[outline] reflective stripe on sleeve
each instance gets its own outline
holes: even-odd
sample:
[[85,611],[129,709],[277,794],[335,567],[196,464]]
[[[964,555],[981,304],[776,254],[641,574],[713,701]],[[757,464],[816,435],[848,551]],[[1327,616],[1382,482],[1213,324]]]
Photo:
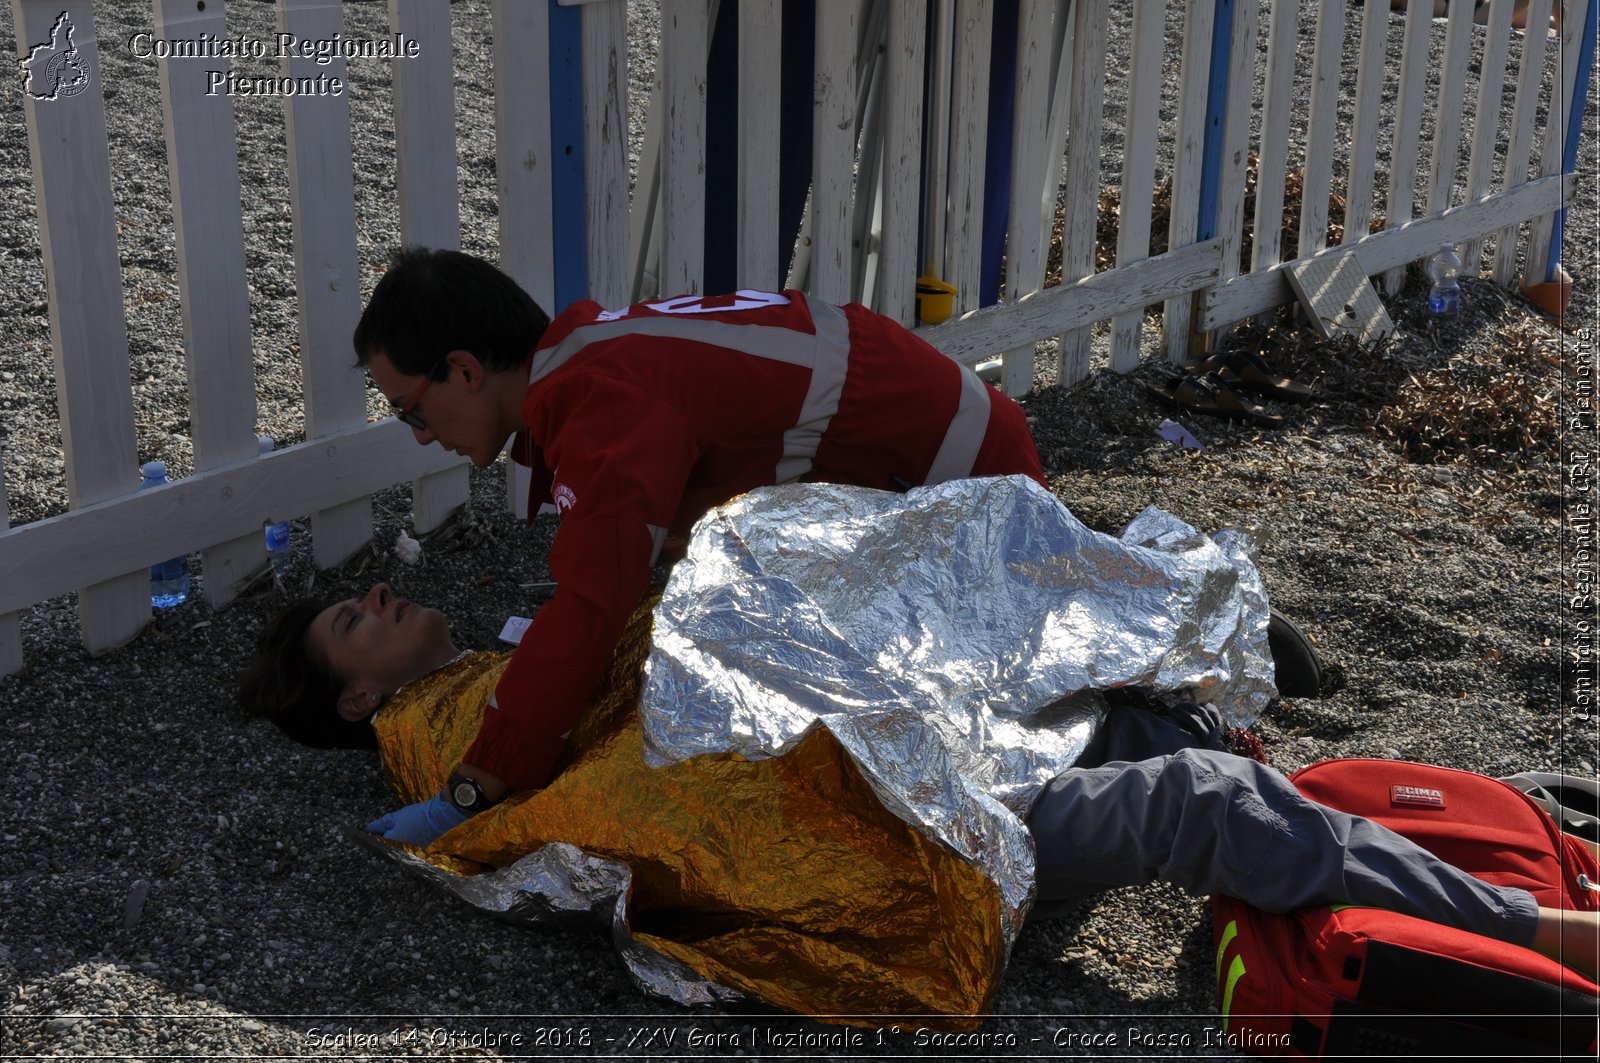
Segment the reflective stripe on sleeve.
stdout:
[[831,304],[808,302],[816,333],[814,340],[814,358],[810,381],[797,424],[787,430],[783,437],[783,455],[775,469],[775,484],[793,482],[810,471],[821,441],[838,409],[849,365],[849,324],[844,312]]
[[930,484],[965,477],[971,474],[987,431],[991,411],[989,389],[972,370],[963,366],[961,370],[962,389],[957,410],[949,426],[924,482]]

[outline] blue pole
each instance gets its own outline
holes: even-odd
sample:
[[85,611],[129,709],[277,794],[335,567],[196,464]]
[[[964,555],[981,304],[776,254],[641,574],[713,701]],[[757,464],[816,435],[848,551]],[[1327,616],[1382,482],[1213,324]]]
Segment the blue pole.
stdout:
[[998,302],[1009,212],[1014,116],[1017,40],[1020,12],[1017,4],[1003,3],[994,7],[988,110],[988,133],[986,148],[979,306],[987,306]]
[[[1579,48],[1578,65],[1564,136],[1562,172],[1570,175],[1576,172],[1580,136],[1596,49],[1597,29],[1597,14],[1600,10],[1600,4],[1592,0],[1587,7],[1584,28]],[[1551,242],[1545,267],[1544,281],[1555,281],[1564,234],[1565,206],[1556,212],[1552,224]],[[1535,32],[1531,26],[1527,32]]]
[[1229,76],[1234,0],[1215,0],[1215,20],[1210,57],[1210,63],[1197,225],[1197,240],[1204,241],[1217,237],[1218,213]]
[[552,317],[573,302],[588,296],[586,229],[586,193],[584,175],[582,65],[581,60],[581,7],[563,6],[555,0],[548,0],[550,45],[549,68],[551,109],[554,288],[554,305],[550,310]]

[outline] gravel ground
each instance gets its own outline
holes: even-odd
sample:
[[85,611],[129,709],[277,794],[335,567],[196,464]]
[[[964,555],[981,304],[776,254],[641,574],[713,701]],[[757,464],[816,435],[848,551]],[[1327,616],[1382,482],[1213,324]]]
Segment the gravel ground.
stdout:
[[[299,749],[234,716],[232,674],[282,593],[268,587],[221,614],[196,601],[167,612],[128,648],[91,660],[78,648],[71,597],[46,602],[22,617],[30,671],[0,681],[6,778],[0,784],[0,1055],[129,1056],[692,1054],[691,1032],[740,1035],[744,1054],[789,1055],[767,1037],[815,1035],[820,1027],[776,1015],[696,1016],[639,994],[599,929],[526,930],[486,919],[357,850],[343,833],[392,803],[369,756]],[[1253,528],[1274,602],[1301,622],[1333,666],[1328,698],[1278,703],[1257,726],[1275,763],[1286,770],[1329,756],[1403,757],[1495,773],[1558,768],[1593,777],[1598,761],[1593,720],[1562,713],[1562,687],[1577,675],[1566,599],[1582,590],[1583,566],[1563,567],[1564,469],[1594,442],[1568,425],[1570,392],[1592,376],[1596,262],[1595,139],[1591,114],[1564,257],[1579,281],[1565,334],[1489,283],[1468,281],[1464,316],[1444,329],[1428,322],[1417,282],[1388,301],[1400,333],[1379,350],[1317,344],[1286,328],[1242,335],[1282,369],[1316,382],[1320,395],[1273,432],[1185,418],[1206,449],[1183,452],[1153,435],[1163,415],[1141,390],[1151,371],[1056,388],[1045,368],[1027,401],[1053,489],[1091,525],[1112,531],[1152,503],[1204,528]],[[984,1034],[1021,1039],[977,1054],[1048,1055],[1053,1033],[1116,1035],[1102,1055],[1216,1055],[1210,926],[1206,903],[1163,886],[1120,891],[1022,935]],[[192,469],[156,66],[117,44],[148,25],[140,4],[95,4],[111,133],[140,461],[163,458],[177,477]],[[0,315],[0,446],[12,522],[38,520],[66,507],[43,284],[19,85],[8,80],[0,90]],[[533,608],[551,528],[522,529],[501,512],[501,468],[474,473],[472,513],[408,568],[385,549],[408,520],[406,489],[378,496],[376,549],[337,572],[312,571],[302,522],[289,587],[337,596],[381,578],[454,617],[460,645],[490,646],[504,616]],[[284,444],[302,439],[290,224],[279,107],[262,99],[238,104],[260,430]],[[370,275],[396,237],[383,64],[355,61],[350,70],[362,260]],[[485,78],[458,76],[463,248],[494,257],[492,106]],[[480,1],[455,5],[457,70],[486,69],[488,12]],[[272,4],[234,0],[232,31],[267,38],[274,30]],[[347,4],[347,34],[381,34],[384,4]],[[941,1046],[869,1034],[852,1053],[941,1052]],[[653,40],[653,12],[635,4],[629,16],[634,40]],[[1111,0],[1113,49],[1127,32],[1126,0]],[[1115,123],[1125,88],[1112,78],[1107,111]],[[633,78],[637,130],[647,79]]]

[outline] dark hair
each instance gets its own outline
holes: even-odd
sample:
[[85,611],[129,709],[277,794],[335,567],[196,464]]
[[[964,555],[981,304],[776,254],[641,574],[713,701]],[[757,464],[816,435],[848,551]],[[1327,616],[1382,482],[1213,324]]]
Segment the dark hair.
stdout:
[[411,247],[396,250],[365,308],[352,338],[358,363],[364,367],[375,353],[383,352],[398,371],[410,375],[434,375],[450,350],[468,350],[490,370],[502,371],[518,368],[543,334],[550,318],[512,278],[482,259],[456,251]]
[[317,748],[377,748],[376,736],[367,721],[351,722],[338,715],[337,704],[343,683],[308,651],[305,633],[328,604],[314,599],[301,599],[290,604],[269,622],[257,642],[257,652],[239,679],[239,704],[247,715],[270,720],[295,741]]

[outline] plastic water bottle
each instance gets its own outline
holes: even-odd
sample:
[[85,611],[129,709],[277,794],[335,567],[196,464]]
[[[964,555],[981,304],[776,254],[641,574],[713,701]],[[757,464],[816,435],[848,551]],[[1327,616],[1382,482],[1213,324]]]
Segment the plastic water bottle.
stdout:
[[[190,579],[186,569],[186,556],[179,556],[152,566],[149,568],[152,607],[169,608],[180,604],[186,600],[190,587]],[[151,461],[142,467],[142,479],[140,490],[162,486],[168,483],[164,461]]]
[[1453,244],[1447,242],[1440,245],[1439,251],[1429,260],[1428,273],[1433,283],[1429,297],[1429,310],[1434,317],[1453,317],[1459,313],[1461,306],[1461,293],[1458,279],[1462,266]]
[[[264,530],[265,545],[268,558],[274,570],[280,578],[286,573],[290,562],[290,549],[291,529],[288,521],[280,521],[266,524]],[[271,453],[275,446],[274,440],[269,436],[258,436],[259,453],[266,454]]]

